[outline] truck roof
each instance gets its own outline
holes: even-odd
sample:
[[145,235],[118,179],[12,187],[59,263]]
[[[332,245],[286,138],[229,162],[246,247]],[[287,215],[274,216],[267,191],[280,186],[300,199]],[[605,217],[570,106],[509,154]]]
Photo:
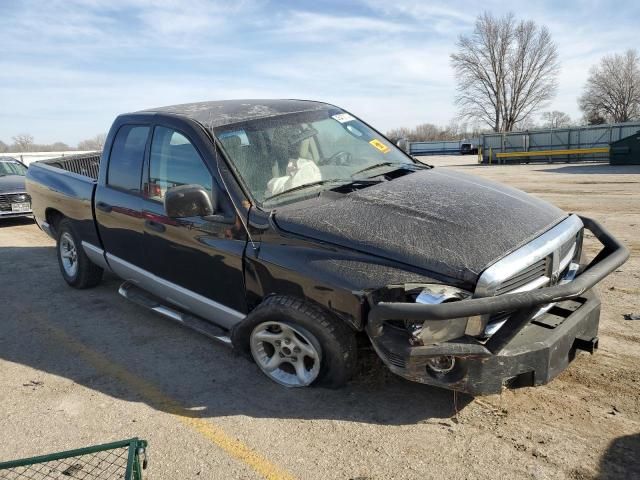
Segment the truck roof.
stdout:
[[153,108],[144,110],[136,113],[148,113],[153,112],[174,114],[190,118],[199,122],[211,129],[217,127],[245,121],[291,113],[312,111],[335,107],[325,103],[307,100],[279,99],[247,99],[243,100],[228,100],[197,102]]

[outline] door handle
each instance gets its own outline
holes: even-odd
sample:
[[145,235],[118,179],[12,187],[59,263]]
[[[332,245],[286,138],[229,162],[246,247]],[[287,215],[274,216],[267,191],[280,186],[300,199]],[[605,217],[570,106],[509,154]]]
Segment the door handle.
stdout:
[[96,208],[104,212],[109,213],[112,211],[112,206],[104,202],[100,201],[99,200],[96,204]]
[[165,225],[161,224],[161,223],[150,220],[146,219],[148,220],[145,220],[145,226],[150,229],[155,231],[161,233],[165,232],[166,228]]

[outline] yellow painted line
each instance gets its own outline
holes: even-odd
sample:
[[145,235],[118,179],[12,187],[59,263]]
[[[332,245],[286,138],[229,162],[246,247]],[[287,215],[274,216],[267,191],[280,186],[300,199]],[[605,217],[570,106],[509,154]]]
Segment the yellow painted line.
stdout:
[[539,156],[567,155],[578,154],[609,153],[609,146],[606,147],[582,148],[571,149],[553,150],[527,151],[502,153],[496,153],[496,158],[524,157]]
[[294,476],[275,465],[240,441],[230,436],[220,427],[197,416],[197,412],[190,411],[165,394],[153,384],[133,374],[121,366],[111,361],[103,355],[92,350],[53,325],[47,323],[42,325],[49,330],[53,338],[64,347],[76,353],[94,367],[98,372],[111,376],[138,394],[153,405],[177,417],[180,422],[196,431],[231,456],[247,465],[268,480],[293,480]]

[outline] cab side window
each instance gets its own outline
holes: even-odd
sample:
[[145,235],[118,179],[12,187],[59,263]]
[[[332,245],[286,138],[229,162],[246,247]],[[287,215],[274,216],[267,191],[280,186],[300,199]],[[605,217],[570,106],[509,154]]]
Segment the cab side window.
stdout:
[[148,198],[154,200],[163,202],[167,190],[182,185],[201,185],[208,193],[212,192],[212,177],[194,146],[184,135],[172,129],[158,126],[154,130],[151,146],[149,169],[149,180],[145,190]]
[[124,125],[117,132],[110,155],[107,177],[107,184],[112,187],[134,193],[140,192],[140,182],[145,149],[150,127],[137,125]]

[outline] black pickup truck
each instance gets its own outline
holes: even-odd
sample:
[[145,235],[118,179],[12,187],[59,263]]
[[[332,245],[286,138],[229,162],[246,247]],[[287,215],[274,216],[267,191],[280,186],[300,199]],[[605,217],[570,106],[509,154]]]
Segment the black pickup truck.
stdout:
[[[543,385],[564,369],[579,350],[595,351],[601,302],[591,288],[628,258],[628,251],[595,220],[570,214],[513,188],[420,163],[400,150],[374,129],[345,110],[325,103],[294,100],[245,100],[196,103],[158,108],[119,116],[110,130],[102,154],[35,162],[28,171],[27,186],[39,226],[57,240],[57,254],[63,277],[73,288],[95,287],[106,269],[122,278],[121,295],[229,345],[252,357],[266,376],[287,387],[343,384],[353,374],[359,349],[371,345],[390,370],[406,379],[478,395],[499,392],[503,386]],[[600,253],[588,263],[582,254],[583,231],[588,230],[604,245]]]

